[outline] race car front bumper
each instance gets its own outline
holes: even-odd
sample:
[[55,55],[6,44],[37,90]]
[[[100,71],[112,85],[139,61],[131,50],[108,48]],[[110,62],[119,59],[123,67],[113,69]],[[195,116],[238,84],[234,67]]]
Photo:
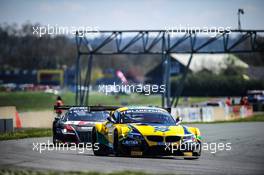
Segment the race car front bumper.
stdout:
[[150,145],[144,140],[139,140],[125,139],[121,141],[120,146],[121,152],[124,154],[134,156],[141,156],[145,155],[154,156],[167,156],[171,155],[180,156],[184,156],[186,155],[191,156],[193,152],[194,152],[199,149],[200,144],[198,143],[200,142],[182,142],[182,141],[170,143],[162,142],[158,142],[154,145]]
[[62,131],[58,131],[56,135],[57,140],[61,141],[59,142],[68,143],[88,143],[92,142],[92,131],[81,131],[75,130],[71,132],[64,132],[61,130]]

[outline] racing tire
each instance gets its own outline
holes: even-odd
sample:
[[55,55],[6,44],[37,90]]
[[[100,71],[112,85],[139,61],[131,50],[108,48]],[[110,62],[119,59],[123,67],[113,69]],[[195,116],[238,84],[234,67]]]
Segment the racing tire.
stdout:
[[198,142],[198,149],[195,149],[193,152],[193,156],[191,157],[185,157],[184,159],[188,160],[192,160],[199,159],[201,155],[201,149],[202,151],[201,145],[202,147],[201,142]]
[[52,139],[54,147],[55,146],[57,146],[59,142],[57,138],[56,134],[53,134],[53,138]]
[[115,156],[121,156],[122,154],[120,146],[120,143],[118,137],[118,131],[116,130],[114,130],[114,138],[113,147],[113,151]]
[[97,134],[96,129],[93,129],[92,134],[92,146],[93,152],[95,156],[107,156],[109,154],[109,150],[107,146],[98,142]]

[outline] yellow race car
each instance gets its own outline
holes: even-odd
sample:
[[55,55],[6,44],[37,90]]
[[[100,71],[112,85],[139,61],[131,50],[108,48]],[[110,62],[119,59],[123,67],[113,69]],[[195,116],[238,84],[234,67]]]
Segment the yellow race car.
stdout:
[[173,118],[167,110],[155,107],[138,107],[122,107],[112,111],[106,122],[96,124],[92,131],[93,155],[100,156],[111,154],[118,156],[166,156],[170,155],[181,156],[185,158],[195,159],[200,157],[201,153],[201,138],[199,129],[197,128],[180,125],[180,121]]

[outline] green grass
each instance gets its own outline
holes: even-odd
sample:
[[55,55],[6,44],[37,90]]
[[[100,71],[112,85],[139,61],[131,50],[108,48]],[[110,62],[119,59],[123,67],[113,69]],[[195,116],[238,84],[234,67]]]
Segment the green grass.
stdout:
[[[53,109],[53,106],[55,103],[57,95],[40,92],[0,92],[0,106],[16,106],[19,112],[24,111],[33,111],[40,110]],[[161,97],[152,95],[149,96],[136,94],[128,95],[121,95],[117,98],[112,95],[107,95],[96,93],[91,93],[89,101],[90,101],[90,105],[119,105],[123,104],[134,105],[150,105],[161,106]],[[73,105],[75,102],[75,94],[69,92],[61,94],[61,95],[65,104],[69,105]],[[194,97],[189,99],[189,103],[196,103],[208,100],[208,98],[204,97]],[[180,99],[179,104],[183,103],[183,99]]]
[[56,99],[56,96],[52,94],[43,93],[35,92],[11,92],[5,93],[7,92],[1,92],[0,95],[0,106],[16,106],[18,111],[38,110],[46,109],[51,108],[54,103]]
[[4,140],[19,139],[25,138],[40,137],[47,137],[52,135],[52,133],[51,129],[44,129],[32,128],[30,129],[17,129],[13,132],[1,133],[0,136],[0,140]]
[[11,175],[15,175],[19,174],[24,175],[58,175],[56,174],[63,175],[153,175],[155,174],[143,173],[145,172],[127,171],[122,171],[109,173],[91,172],[69,172],[53,171],[47,170],[49,171],[32,170],[24,169],[2,169],[1,171],[0,169],[0,174]]
[[160,101],[161,97],[159,96],[148,96],[135,94],[129,95],[121,95],[116,98],[116,96],[111,95],[107,95],[95,93],[92,93],[90,97],[90,101],[91,105],[99,105],[97,104],[106,105],[120,105],[123,103],[131,105],[151,105],[149,104],[156,105],[160,105],[161,103]]

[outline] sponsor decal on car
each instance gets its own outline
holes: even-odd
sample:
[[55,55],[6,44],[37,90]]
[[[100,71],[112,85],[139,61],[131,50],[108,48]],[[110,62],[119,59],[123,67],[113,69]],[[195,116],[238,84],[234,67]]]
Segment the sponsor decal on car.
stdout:
[[164,132],[169,131],[169,126],[153,126],[154,128],[154,132],[161,131],[159,132]]

